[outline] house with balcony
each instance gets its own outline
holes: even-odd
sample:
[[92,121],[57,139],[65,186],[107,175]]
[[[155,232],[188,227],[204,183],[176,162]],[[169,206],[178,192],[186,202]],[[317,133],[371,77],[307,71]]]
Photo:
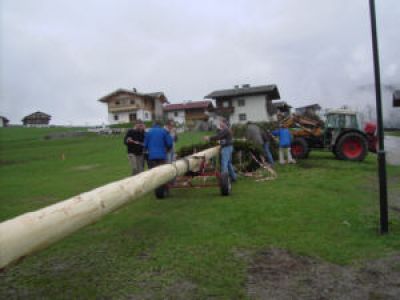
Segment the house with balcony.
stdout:
[[232,124],[245,123],[249,121],[260,122],[271,121],[276,119],[276,109],[273,105],[272,101],[280,99],[279,91],[277,85],[250,86],[248,83],[241,86],[237,85],[232,89],[216,90],[204,97],[207,99],[214,99],[216,102],[216,106],[214,110],[216,114],[225,118]]
[[303,115],[319,115],[321,111],[321,106],[318,104],[312,104],[308,105],[296,108],[295,110],[296,114]]
[[38,111],[36,112],[26,116],[22,119],[23,125],[27,127],[45,127],[49,126],[49,121],[50,123],[51,116],[47,114],[40,111]]
[[166,119],[175,121],[176,123],[183,124],[190,122],[203,121],[208,121],[210,117],[210,112],[213,111],[213,106],[212,102],[208,100],[209,101],[191,101],[183,103],[169,104],[164,105],[164,113]]
[[148,121],[157,120],[163,120],[163,104],[168,103],[167,99],[163,92],[147,93],[138,92],[136,89],[129,90],[125,89],[119,89],[97,100],[103,103],[107,104],[108,116],[108,120],[110,124],[115,124],[132,122],[136,120]]

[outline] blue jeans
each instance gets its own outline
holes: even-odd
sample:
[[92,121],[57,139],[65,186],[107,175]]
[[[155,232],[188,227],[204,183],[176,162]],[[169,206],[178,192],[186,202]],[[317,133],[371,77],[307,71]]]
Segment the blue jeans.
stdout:
[[264,143],[263,147],[265,155],[268,161],[271,165],[274,165],[274,162],[271,151],[270,150],[269,143],[267,142],[265,143]]
[[234,182],[237,178],[237,177],[233,168],[232,161],[233,146],[226,146],[221,148],[221,173],[223,173],[228,172],[230,177]]

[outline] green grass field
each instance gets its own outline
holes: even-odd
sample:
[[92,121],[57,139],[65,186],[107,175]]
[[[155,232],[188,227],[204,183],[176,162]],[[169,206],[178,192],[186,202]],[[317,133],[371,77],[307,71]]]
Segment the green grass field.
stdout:
[[[378,211],[376,158],[371,154],[365,162],[358,163],[335,160],[330,152],[313,152],[308,160],[293,165],[277,167],[278,180],[259,182],[242,178],[233,186],[233,194],[229,197],[221,197],[217,188],[197,190],[174,190],[168,200],[157,200],[150,194],[129,204],[92,225],[85,228],[47,249],[28,258],[0,275],[0,298],[38,298],[61,299],[126,298],[132,299],[163,298],[167,295],[181,295],[182,299],[202,299],[207,298],[230,299],[246,298],[245,284],[246,280],[247,256],[272,247],[284,248],[298,254],[317,258],[341,265],[351,264],[400,252],[400,229],[399,212],[390,211],[390,234],[385,236],[378,235]],[[44,141],[43,136],[49,131],[57,131],[62,129],[41,129],[7,128],[0,130],[0,221],[40,208],[129,175],[130,171],[121,137],[90,136]],[[387,167],[392,190],[400,192],[400,167]],[[201,133],[188,133],[181,136],[178,146],[200,142]]]
[[400,131],[385,131],[385,135],[388,136],[395,136],[400,137]]

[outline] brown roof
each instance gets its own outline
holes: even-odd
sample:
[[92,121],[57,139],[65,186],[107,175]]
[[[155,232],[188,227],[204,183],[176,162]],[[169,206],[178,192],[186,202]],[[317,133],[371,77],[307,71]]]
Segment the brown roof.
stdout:
[[34,118],[38,118],[49,119],[51,118],[51,116],[45,113],[38,111],[36,112],[31,114],[24,117],[22,120]]
[[132,95],[136,95],[144,97],[158,98],[160,99],[162,103],[168,103],[168,99],[166,97],[163,92],[143,93],[138,92],[134,90],[120,89],[118,89],[113,92],[106,95],[99,99],[98,100],[98,101],[106,103],[108,102],[110,98],[120,93],[128,94]]
[[206,96],[204,97],[213,99],[229,97],[249,96],[258,95],[268,95],[271,100],[280,99],[280,95],[277,86],[273,84],[274,85],[268,85],[256,86],[252,87],[248,85],[231,89],[221,90],[214,91]]
[[210,107],[211,106],[212,108],[212,102],[210,101],[194,101],[192,102],[182,103],[172,104],[168,104],[164,106],[164,111],[172,111],[183,110],[198,109],[202,109],[200,108],[206,109]]

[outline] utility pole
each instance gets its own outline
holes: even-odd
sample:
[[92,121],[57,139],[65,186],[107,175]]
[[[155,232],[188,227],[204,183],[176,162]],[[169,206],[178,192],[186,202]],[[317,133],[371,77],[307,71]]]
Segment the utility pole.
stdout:
[[384,135],[382,111],[382,102],[381,91],[380,72],[379,55],[376,23],[375,0],[369,0],[370,16],[371,22],[372,44],[374,67],[375,82],[376,102],[378,143],[378,148],[377,152],[378,158],[379,185],[380,203],[380,231],[382,235],[388,233],[388,212],[387,189],[386,166],[386,160],[384,146]]

